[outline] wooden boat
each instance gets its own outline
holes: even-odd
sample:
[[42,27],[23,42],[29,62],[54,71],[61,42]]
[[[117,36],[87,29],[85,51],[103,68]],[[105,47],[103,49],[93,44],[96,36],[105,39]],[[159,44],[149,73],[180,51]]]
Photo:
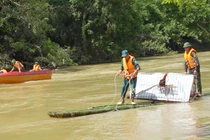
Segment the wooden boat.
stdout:
[[40,71],[35,71],[19,72],[16,71],[12,72],[4,73],[0,74],[0,84],[4,84],[19,83],[30,81],[43,80],[51,79],[52,74],[51,70],[42,70]]

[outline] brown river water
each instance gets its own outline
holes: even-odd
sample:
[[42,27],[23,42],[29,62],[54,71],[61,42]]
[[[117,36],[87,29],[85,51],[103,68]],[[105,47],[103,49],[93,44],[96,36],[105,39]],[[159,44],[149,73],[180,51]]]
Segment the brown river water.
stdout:
[[[2,84],[0,95],[0,140],[120,140],[184,140],[206,140],[210,139],[210,95],[209,97],[210,90],[209,81],[210,77],[209,52],[202,52],[199,56],[201,63],[201,67],[203,91],[205,95],[198,100],[197,99],[191,103],[167,103],[163,105],[151,106],[140,108],[110,112],[72,118],[52,118],[47,115],[48,111],[60,111],[79,110],[101,105],[116,104],[119,100],[123,76],[115,77],[116,73],[119,69],[120,62],[114,63],[70,67],[70,68],[54,70],[51,80],[39,81],[35,81],[17,84]],[[183,54],[178,55],[144,58],[138,60],[143,72],[183,72]],[[126,102],[130,103],[131,101],[127,99]],[[135,102],[142,102],[140,99]]]

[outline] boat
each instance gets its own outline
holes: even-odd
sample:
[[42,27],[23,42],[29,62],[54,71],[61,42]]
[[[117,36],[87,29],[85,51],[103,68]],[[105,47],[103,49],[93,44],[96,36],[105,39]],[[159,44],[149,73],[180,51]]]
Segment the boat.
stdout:
[[44,80],[46,80],[51,79],[52,73],[52,71],[47,69],[45,70],[38,71],[34,71],[18,72],[16,71],[4,73],[0,74],[0,84],[8,84],[17,83],[21,83],[29,81]]

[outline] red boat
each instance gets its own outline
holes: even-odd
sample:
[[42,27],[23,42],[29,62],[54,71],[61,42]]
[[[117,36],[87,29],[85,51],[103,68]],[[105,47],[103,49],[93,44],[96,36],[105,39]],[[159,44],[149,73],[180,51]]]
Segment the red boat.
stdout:
[[5,84],[16,83],[20,83],[29,81],[44,80],[51,79],[52,74],[51,70],[43,70],[39,71],[34,71],[20,72],[16,72],[18,71],[4,73],[0,74],[0,84]]

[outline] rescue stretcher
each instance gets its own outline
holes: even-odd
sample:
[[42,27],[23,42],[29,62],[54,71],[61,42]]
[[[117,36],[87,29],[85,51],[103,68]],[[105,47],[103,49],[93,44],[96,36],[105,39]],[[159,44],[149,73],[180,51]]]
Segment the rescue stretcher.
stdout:
[[136,94],[135,98],[138,99],[155,100],[159,100],[169,102],[192,102],[196,96],[196,88],[195,83],[194,76],[189,74],[173,73],[145,73],[139,72],[137,78],[136,90]]

